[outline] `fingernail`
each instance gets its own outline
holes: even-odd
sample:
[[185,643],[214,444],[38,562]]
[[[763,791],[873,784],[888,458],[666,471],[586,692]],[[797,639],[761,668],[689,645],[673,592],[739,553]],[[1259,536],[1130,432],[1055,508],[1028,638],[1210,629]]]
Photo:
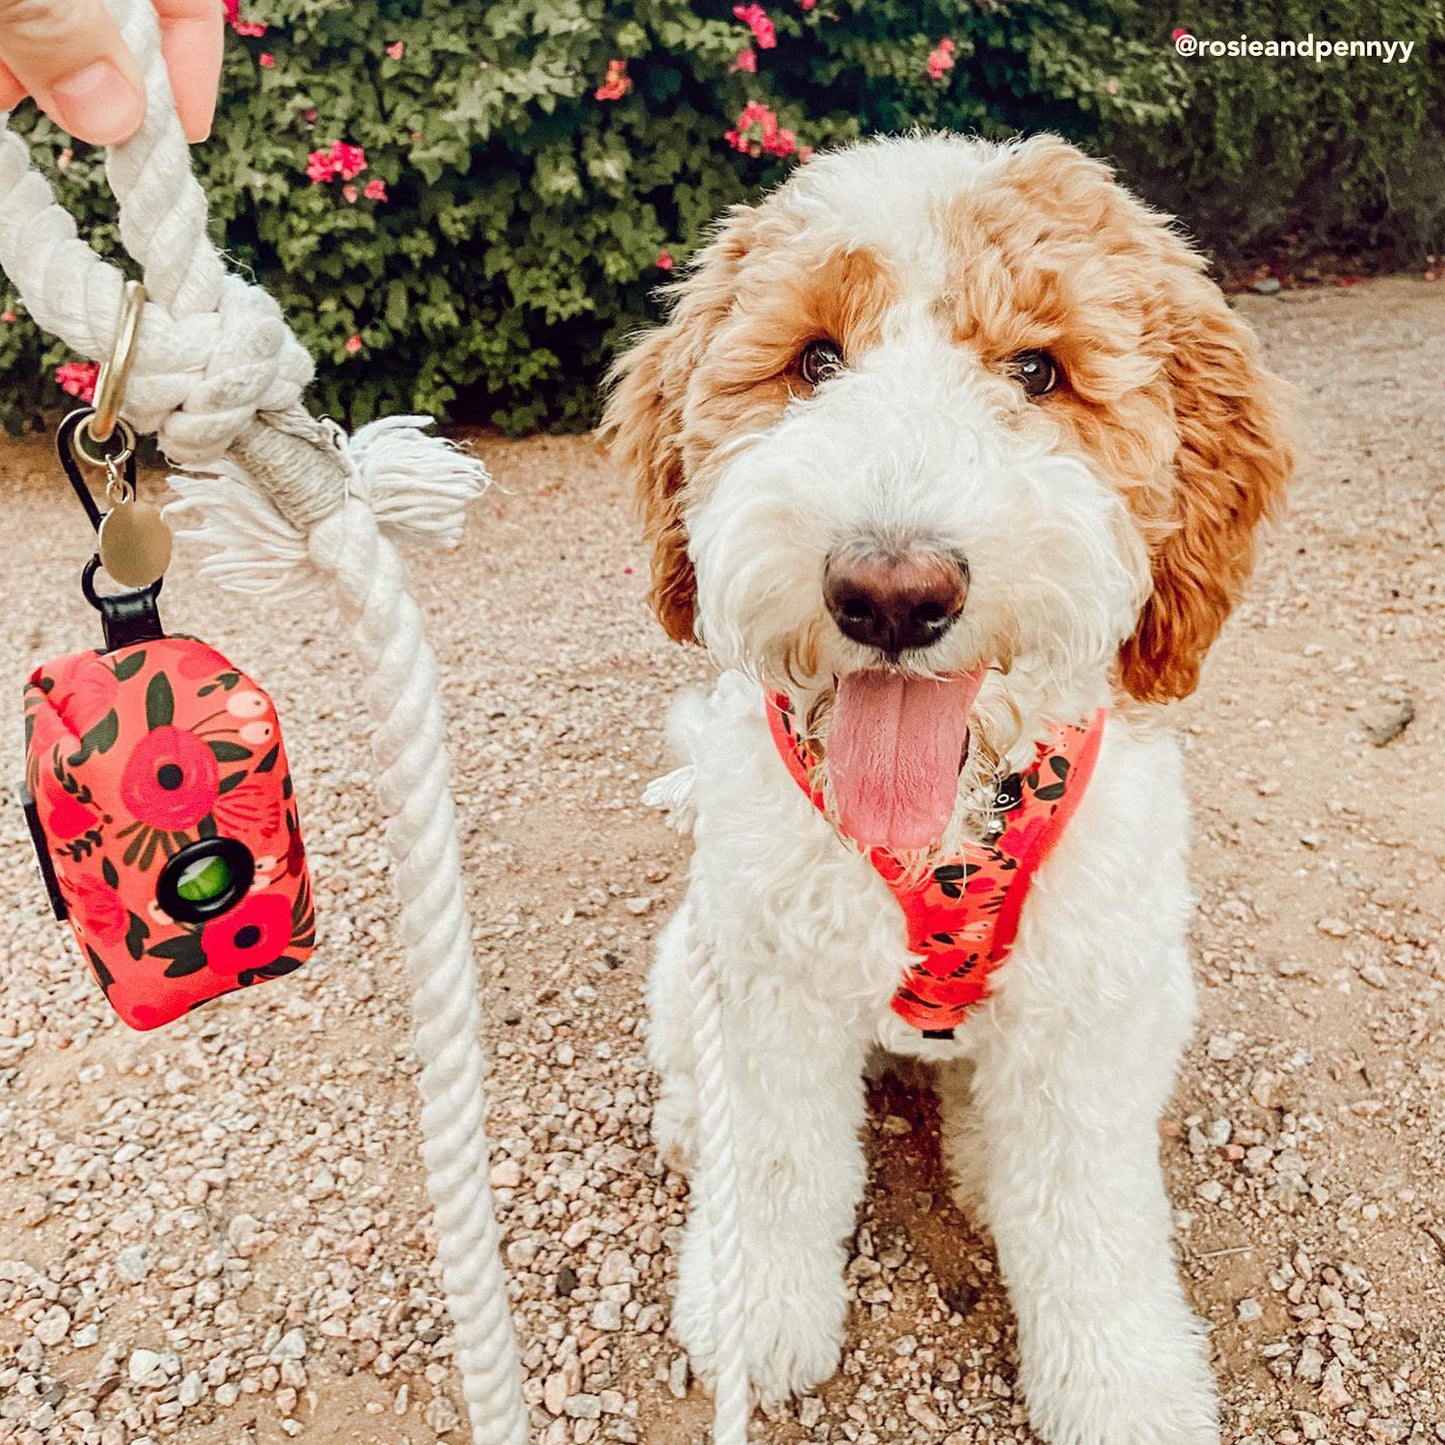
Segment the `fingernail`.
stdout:
[[112,62],[101,60],[88,65],[55,83],[50,92],[55,119],[72,135],[93,144],[106,145],[118,144],[133,135],[144,119],[144,96]]

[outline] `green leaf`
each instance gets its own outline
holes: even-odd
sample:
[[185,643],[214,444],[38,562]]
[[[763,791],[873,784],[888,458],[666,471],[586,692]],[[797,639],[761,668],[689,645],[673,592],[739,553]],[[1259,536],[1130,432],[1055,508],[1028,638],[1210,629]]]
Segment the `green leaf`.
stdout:
[[116,743],[119,728],[117,712],[113,709],[82,736],[80,748],[66,760],[69,767],[77,767],[93,754],[104,754]]
[[118,681],[125,681],[136,675],[144,666],[146,659],[146,649],[139,649],[118,660],[114,667],[114,674]]
[[237,762],[250,760],[253,755],[251,750],[241,745],[225,740],[211,740],[208,745],[218,762]]
[[174,696],[168,680],[164,672],[157,672],[148,683],[146,691],[146,705],[147,727],[152,730],[171,725],[174,717]]
[[139,961],[143,955],[145,942],[149,935],[149,928],[140,916],[131,912],[125,939],[127,951],[134,960]]

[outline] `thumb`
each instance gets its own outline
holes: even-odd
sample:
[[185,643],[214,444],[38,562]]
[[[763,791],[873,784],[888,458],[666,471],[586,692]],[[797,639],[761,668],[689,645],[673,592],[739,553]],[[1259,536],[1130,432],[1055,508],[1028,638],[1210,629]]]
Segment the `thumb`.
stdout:
[[137,68],[102,0],[0,0],[0,60],[47,114],[73,137],[97,145],[114,145],[127,139],[139,128],[145,113],[144,87]]

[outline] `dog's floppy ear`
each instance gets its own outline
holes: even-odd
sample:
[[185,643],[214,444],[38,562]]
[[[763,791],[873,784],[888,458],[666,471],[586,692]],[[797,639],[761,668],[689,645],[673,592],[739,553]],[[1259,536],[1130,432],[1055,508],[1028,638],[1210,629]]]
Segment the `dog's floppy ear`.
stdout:
[[1169,238],[1177,250],[1161,302],[1170,309],[1172,354],[1165,371],[1179,438],[1168,530],[1152,555],[1152,588],[1134,634],[1121,651],[1121,678],[1127,691],[1140,700],[1161,702],[1188,696],[1197,686],[1202,661],[1240,595],[1253,564],[1255,527],[1281,503],[1294,460],[1284,414],[1284,386],[1261,367],[1252,333],[1237,319],[1182,242]]
[[695,641],[696,586],[682,515],[682,491],[686,481],[683,429],[688,386],[718,324],[725,318],[734,298],[737,267],[748,248],[754,212],[741,205],[731,210],[713,240],[695,257],[686,275],[670,289],[672,303],[666,323],[642,335],[615,364],[609,376],[611,392],[600,429],[615,455],[634,477],[646,535],[652,546],[650,602],[663,627],[675,641]]

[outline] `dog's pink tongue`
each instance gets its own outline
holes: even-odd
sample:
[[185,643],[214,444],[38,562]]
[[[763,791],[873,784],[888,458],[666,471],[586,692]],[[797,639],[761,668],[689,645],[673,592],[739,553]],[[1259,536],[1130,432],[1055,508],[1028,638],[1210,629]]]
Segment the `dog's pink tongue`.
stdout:
[[827,742],[829,766],[842,829],[858,843],[900,850],[925,847],[937,841],[952,814],[967,737],[969,716],[983,678],[983,670],[943,680],[920,679],[882,671],[857,671],[841,679]]

